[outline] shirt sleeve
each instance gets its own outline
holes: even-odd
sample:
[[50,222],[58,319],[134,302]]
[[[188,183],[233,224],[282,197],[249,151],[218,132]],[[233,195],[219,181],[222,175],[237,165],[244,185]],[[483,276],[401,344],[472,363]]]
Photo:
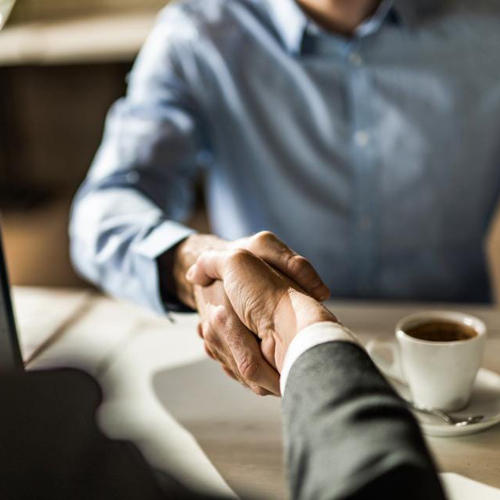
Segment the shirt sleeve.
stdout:
[[313,324],[300,331],[294,338],[290,344],[284,359],[280,380],[280,387],[282,396],[284,396],[286,385],[291,368],[301,355],[311,348],[324,343],[335,341],[340,341],[349,342],[361,345],[355,335],[347,328],[339,323],[328,321]]
[[186,68],[192,55],[189,18],[178,7],[168,7],[162,14],[142,50],[130,75],[127,95],[111,108],[106,121],[103,140],[90,170],[73,203],[70,225],[71,255],[76,269],[85,277],[112,295],[128,299],[163,313],[166,307],[160,293],[157,258],[191,234],[192,230],[181,224],[189,217],[194,205],[193,183],[200,169],[206,166],[211,153],[200,108],[189,88]]

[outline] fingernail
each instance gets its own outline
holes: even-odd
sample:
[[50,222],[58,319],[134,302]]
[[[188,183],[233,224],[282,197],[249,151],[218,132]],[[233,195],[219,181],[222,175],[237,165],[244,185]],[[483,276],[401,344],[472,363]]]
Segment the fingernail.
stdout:
[[312,292],[314,296],[318,298],[318,300],[323,301],[328,299],[330,294],[329,289],[323,284],[322,284],[318,286],[314,288],[313,288]]

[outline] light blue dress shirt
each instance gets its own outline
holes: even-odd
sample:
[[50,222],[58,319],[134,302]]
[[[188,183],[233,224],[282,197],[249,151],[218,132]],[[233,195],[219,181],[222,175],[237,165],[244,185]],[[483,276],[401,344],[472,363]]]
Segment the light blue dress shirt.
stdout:
[[200,171],[205,173],[208,210],[214,233],[230,240],[265,229],[275,232],[288,245],[311,260],[336,297],[482,302],[491,298],[483,241],[499,196],[500,180],[500,1],[385,1],[350,39],[324,31],[309,20],[293,0],[185,0],[165,8],[141,52],[130,76],[127,96],[116,103],[108,114],[103,141],[90,171],[74,202],[70,231],[72,258],[82,274],[111,293],[164,311],[158,285],[157,257],[191,233],[183,224],[193,210],[193,184]]

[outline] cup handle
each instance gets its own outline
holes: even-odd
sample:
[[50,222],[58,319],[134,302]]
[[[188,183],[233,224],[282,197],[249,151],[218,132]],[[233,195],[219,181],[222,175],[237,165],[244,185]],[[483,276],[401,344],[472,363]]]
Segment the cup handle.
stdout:
[[[384,375],[402,384],[407,385],[407,382],[403,374],[398,347],[395,343],[390,341],[371,340],[365,346],[366,350],[374,362]],[[378,354],[384,351],[390,351],[392,361],[388,361]]]

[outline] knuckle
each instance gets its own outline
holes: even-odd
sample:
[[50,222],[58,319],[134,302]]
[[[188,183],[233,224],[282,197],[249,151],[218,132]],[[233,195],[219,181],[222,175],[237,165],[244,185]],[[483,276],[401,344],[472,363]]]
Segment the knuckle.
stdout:
[[238,364],[238,369],[242,377],[246,380],[251,382],[257,380],[260,367],[258,362],[253,357],[249,356],[245,356]]
[[267,396],[268,394],[268,392],[262,388],[258,386],[255,386],[250,389],[257,395],[260,396]]
[[271,232],[266,230],[267,231],[261,231],[257,233],[252,237],[255,242],[260,243],[266,243],[268,242],[276,239],[275,235]]
[[204,349],[207,355],[211,358],[215,360],[216,359],[214,354],[207,343],[206,341],[204,344]]
[[276,243],[281,243],[279,239],[277,238],[275,234],[269,231],[262,231],[253,235],[250,239],[250,249],[257,251],[264,248],[269,247],[277,247]]
[[221,345],[220,333],[218,329],[213,327],[212,324],[206,324],[203,333],[203,339],[206,345],[211,349],[213,353],[220,349]]
[[288,267],[289,271],[295,275],[305,275],[310,273],[311,267],[309,261],[303,257],[299,255],[294,255],[289,258],[288,263]]
[[211,328],[209,322],[205,321],[200,325],[201,335],[201,337],[205,340],[206,340],[208,335],[209,335]]
[[212,311],[210,315],[210,326],[211,326],[210,330],[215,333],[214,330],[216,331],[225,327],[227,323],[229,316],[227,311],[225,307],[219,306]]
[[245,249],[241,248],[237,248],[230,251],[230,253],[228,257],[229,261],[232,265],[237,266],[241,264],[251,258],[252,254],[251,252]]
[[255,234],[248,239],[250,244],[248,248],[253,251],[258,253],[259,251],[273,245],[273,243],[276,239],[275,235],[269,231],[262,231]]
[[205,331],[204,336],[204,340],[207,346],[213,346],[217,345],[218,341],[218,336],[214,329],[210,328]]

